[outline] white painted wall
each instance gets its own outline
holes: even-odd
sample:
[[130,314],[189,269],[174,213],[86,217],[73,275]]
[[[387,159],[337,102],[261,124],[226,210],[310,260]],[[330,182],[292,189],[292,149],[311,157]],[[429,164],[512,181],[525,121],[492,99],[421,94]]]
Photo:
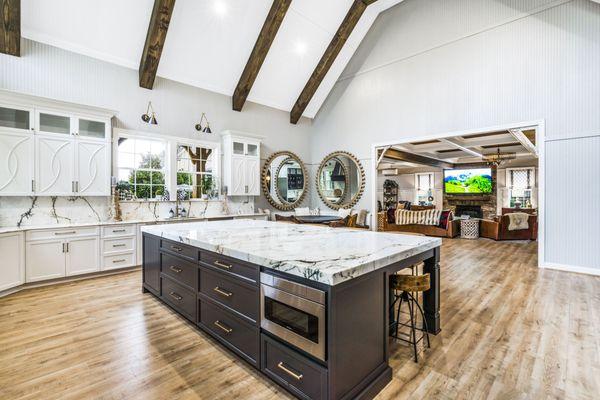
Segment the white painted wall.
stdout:
[[[380,16],[359,48],[314,121],[311,145],[313,162],[317,163],[324,155],[334,150],[346,150],[354,153],[362,160],[367,171],[368,185],[359,207],[370,208],[372,169],[370,162],[371,143],[421,136],[545,119],[547,157],[545,263],[564,264],[600,271],[600,248],[591,244],[600,242],[599,182],[600,166],[597,157],[600,149],[600,5],[588,0],[478,0],[406,0]],[[564,189],[571,186],[574,176],[587,177],[587,184],[578,186],[579,198],[588,198],[588,205],[581,205]]]

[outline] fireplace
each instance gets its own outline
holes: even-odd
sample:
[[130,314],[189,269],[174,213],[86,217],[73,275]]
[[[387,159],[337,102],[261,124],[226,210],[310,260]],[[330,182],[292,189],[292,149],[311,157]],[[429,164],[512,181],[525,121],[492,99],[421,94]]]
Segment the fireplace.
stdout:
[[456,217],[460,217],[464,215],[467,215],[472,218],[483,218],[483,214],[482,207],[479,205],[470,205],[458,204],[457,206],[456,204],[455,215]]

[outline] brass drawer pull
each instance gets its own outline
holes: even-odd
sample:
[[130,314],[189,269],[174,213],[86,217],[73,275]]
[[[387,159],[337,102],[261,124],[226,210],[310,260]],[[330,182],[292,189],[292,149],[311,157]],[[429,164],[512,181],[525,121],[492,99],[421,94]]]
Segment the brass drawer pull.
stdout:
[[214,325],[222,330],[227,334],[230,334],[233,330],[233,329],[226,326],[218,320],[214,322]]
[[54,232],[54,235],[67,235],[76,234],[76,231],[70,231],[66,232]]
[[292,371],[292,370],[285,366],[283,362],[279,362],[277,366],[278,368],[282,370],[286,373],[292,377],[297,380],[302,380],[303,378],[303,374],[298,374]]
[[180,252],[183,250],[181,247],[175,246],[171,246],[171,249],[175,251]]
[[115,244],[111,247],[116,248],[120,247],[124,247],[127,245],[125,244]]
[[232,268],[232,265],[225,264],[220,262],[221,261],[216,260],[215,259],[214,264],[222,268],[229,270]]
[[226,297],[231,297],[233,294],[234,293],[224,290],[218,286],[213,289],[213,290],[219,294]]
[[181,273],[182,271],[182,269],[175,266],[170,266],[169,269],[176,273]]
[[179,301],[181,301],[183,298],[179,295],[172,291],[169,293],[169,297],[170,296],[176,300]]
[[125,259],[120,259],[116,260],[111,261],[114,263],[119,263],[124,262],[127,260]]

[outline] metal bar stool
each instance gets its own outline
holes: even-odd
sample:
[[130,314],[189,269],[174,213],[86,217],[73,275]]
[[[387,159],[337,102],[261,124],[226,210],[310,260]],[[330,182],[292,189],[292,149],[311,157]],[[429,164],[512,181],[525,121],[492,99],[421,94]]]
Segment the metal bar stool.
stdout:
[[[390,275],[390,290],[394,290],[394,300],[390,306],[390,312],[393,312],[396,303],[399,302],[395,323],[395,332],[390,336],[408,343],[413,346],[415,362],[418,362],[417,348],[417,344],[425,338],[427,341],[427,347],[430,348],[430,343],[428,334],[427,323],[422,309],[413,293],[423,292],[430,289],[430,274],[425,274],[421,275]],[[403,303],[407,303],[410,319],[410,323],[406,323],[400,322],[400,315]],[[408,339],[399,336],[399,326],[410,328],[410,334],[407,335]],[[416,310],[418,310],[422,319],[424,325],[420,328],[416,326]],[[417,339],[416,334],[417,329],[422,332],[421,337]],[[400,292],[400,294],[395,293]]]

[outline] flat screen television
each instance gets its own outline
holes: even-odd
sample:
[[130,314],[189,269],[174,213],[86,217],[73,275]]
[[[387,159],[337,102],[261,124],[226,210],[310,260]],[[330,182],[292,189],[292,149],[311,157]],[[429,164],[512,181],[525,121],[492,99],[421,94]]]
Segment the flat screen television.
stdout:
[[454,194],[458,195],[465,194],[492,194],[492,185],[491,168],[481,168],[479,169],[452,169],[444,170],[444,192],[447,194]]

